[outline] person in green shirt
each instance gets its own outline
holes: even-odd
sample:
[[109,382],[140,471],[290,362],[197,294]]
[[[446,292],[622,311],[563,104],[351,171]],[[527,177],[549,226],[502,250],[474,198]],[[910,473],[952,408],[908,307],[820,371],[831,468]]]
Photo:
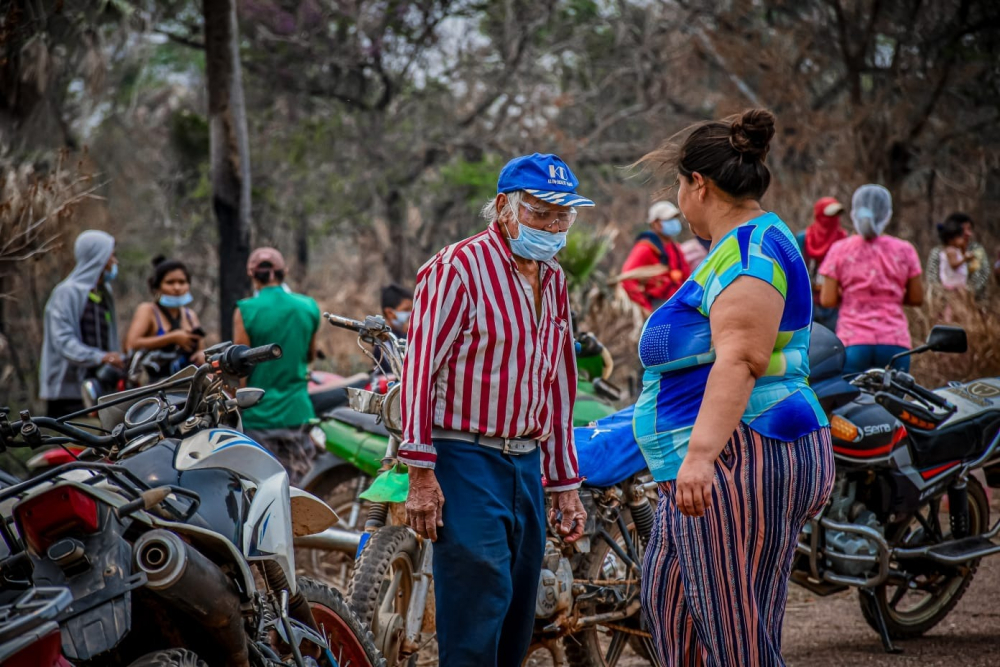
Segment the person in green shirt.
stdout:
[[315,338],[320,322],[320,310],[315,299],[291,292],[283,283],[286,265],[280,252],[273,248],[258,248],[251,254],[247,268],[255,289],[254,297],[238,301],[234,317],[234,342],[254,347],[276,343],[280,345],[283,353],[280,359],[258,365],[247,380],[247,385],[265,390],[265,395],[258,404],[245,411],[242,416],[244,429],[249,436],[264,446],[283,464],[294,486],[310,471],[317,450],[308,435],[307,424],[315,415],[308,393],[308,363],[315,357]]

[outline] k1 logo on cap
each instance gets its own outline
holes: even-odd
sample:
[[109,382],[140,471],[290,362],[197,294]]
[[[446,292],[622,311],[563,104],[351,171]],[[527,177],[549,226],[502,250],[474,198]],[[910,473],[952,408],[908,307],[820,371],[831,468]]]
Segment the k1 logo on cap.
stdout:
[[565,162],[555,155],[535,153],[531,155],[514,158],[502,170],[498,180],[497,193],[506,193],[519,190],[523,190],[542,200],[556,205],[572,207],[593,207],[594,202],[575,193],[579,182]]

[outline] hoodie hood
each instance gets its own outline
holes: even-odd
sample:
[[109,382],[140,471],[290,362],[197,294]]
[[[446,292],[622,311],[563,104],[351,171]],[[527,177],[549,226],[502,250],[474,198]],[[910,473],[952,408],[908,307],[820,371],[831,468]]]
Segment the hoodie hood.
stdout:
[[844,209],[834,197],[825,197],[818,200],[814,205],[814,221],[806,230],[804,252],[806,259],[821,263],[832,245],[848,235],[841,227],[839,215]]
[[77,238],[74,247],[76,266],[66,281],[86,286],[89,290],[96,286],[106,266],[114,251],[115,241],[111,235],[105,232],[96,230],[83,231]]

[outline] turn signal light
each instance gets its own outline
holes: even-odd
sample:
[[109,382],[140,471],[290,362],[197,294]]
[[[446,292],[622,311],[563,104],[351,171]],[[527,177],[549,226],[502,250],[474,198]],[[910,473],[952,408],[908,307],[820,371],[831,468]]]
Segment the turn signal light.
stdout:
[[857,442],[860,438],[860,433],[857,427],[852,423],[846,419],[838,415],[834,415],[830,423],[832,436],[837,439],[848,442]]
[[95,499],[72,485],[65,485],[56,487],[25,499],[16,506],[14,512],[20,532],[33,552],[41,554],[45,553],[49,546],[59,538],[71,532],[77,532],[88,534],[96,532],[99,525],[97,504]]

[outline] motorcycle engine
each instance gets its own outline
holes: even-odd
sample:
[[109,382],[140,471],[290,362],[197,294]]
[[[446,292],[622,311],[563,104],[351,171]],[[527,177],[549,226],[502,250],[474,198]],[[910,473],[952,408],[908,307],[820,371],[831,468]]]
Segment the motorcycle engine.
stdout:
[[[844,556],[878,556],[878,547],[874,541],[856,533],[827,529],[825,536],[827,565],[839,574],[851,576],[863,576],[871,569],[868,563],[851,560]],[[883,533],[884,529],[874,514],[863,503],[856,501],[856,482],[849,482],[844,478],[839,478],[836,482],[831,496],[830,507],[827,516],[834,521],[861,525]]]
[[536,618],[550,618],[563,611],[569,610],[572,605],[572,596],[573,574],[569,560],[563,556],[554,541],[547,540],[536,601]]

